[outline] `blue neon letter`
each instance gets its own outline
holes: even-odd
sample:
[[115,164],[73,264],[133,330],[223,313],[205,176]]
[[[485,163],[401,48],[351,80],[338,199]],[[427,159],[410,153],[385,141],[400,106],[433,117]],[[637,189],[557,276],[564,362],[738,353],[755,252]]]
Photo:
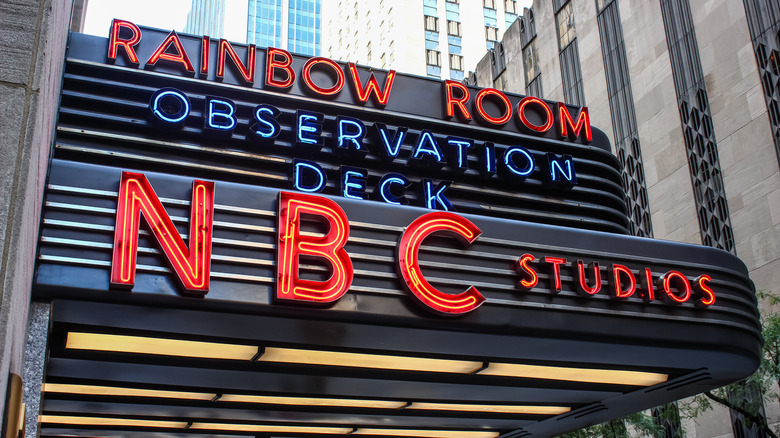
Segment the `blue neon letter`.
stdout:
[[166,127],[177,128],[183,126],[190,111],[190,102],[184,93],[177,89],[171,88],[162,88],[153,94],[150,100],[149,108],[153,115],[153,121]]
[[234,129],[236,125],[235,110],[235,104],[230,100],[208,96],[206,99],[206,114],[204,126],[205,129],[221,133],[228,133]]
[[454,210],[454,208],[444,194],[444,191],[448,188],[451,183],[450,181],[443,181],[434,187],[432,182],[430,179],[424,178],[421,182],[421,198],[424,204],[424,206],[430,209],[437,209],[437,204],[441,206],[443,210],[448,211]]
[[359,120],[354,118],[337,116],[338,134],[337,148],[344,149],[354,152],[358,152],[363,155],[367,152],[367,148],[363,144],[363,138],[365,134],[365,125]]
[[408,205],[409,203],[408,199],[404,196],[397,196],[392,193],[392,186],[397,185],[403,188],[407,187],[410,183],[408,179],[402,175],[397,173],[391,173],[382,177],[377,185],[377,191],[380,197],[385,203],[399,205]]
[[297,159],[293,161],[293,185],[294,189],[304,192],[320,192],[324,189],[327,179],[325,172],[318,164],[307,160]]
[[341,174],[341,195],[347,198],[363,200],[365,197],[367,171],[366,169],[344,166],[340,168]]

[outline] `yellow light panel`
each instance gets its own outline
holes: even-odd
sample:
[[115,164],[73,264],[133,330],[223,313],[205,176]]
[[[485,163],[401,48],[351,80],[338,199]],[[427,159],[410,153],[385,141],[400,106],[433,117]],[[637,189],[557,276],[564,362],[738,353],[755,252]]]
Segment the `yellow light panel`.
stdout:
[[406,402],[374,400],[348,399],[322,398],[287,397],[271,396],[245,395],[239,395],[225,394],[218,400],[221,402],[235,402],[248,403],[271,404],[301,406],[347,407],[354,408],[369,408],[392,409],[398,409],[406,405]]
[[105,396],[129,396],[138,397],[161,398],[208,401],[215,398],[216,394],[158,390],[142,389],[121,387],[99,386],[68,384],[45,383],[43,388],[46,393],[53,393]]
[[501,363],[491,363],[488,367],[477,374],[482,375],[559,380],[591,383],[614,384],[644,386],[650,386],[667,381],[669,375],[656,373],[633,371],[598,369],[574,368]]
[[499,432],[483,431],[461,431],[439,430],[421,430],[399,429],[360,428],[350,435],[366,435],[387,436],[400,437],[398,436],[409,437],[432,438],[494,438],[498,436]]
[[459,373],[470,373],[482,368],[482,362],[397,356],[325,351],[268,347],[259,360],[269,362],[308,364],[347,367],[352,367],[416,371]]
[[160,355],[214,359],[251,360],[256,354],[258,350],[256,346],[180,340],[148,337],[104,334],[69,332],[67,336],[66,348],[72,349]]
[[559,406],[535,406],[513,405],[498,405],[466,404],[434,403],[419,402],[415,402],[404,409],[429,410],[475,412],[496,413],[519,414],[550,415],[556,415],[569,412],[572,408]]
[[41,415],[40,418],[41,423],[56,424],[64,424],[86,426],[111,426],[134,427],[162,428],[179,429],[185,429],[187,422],[133,419],[119,418],[93,417],[66,416],[50,415]]
[[243,424],[207,423],[193,423],[188,430],[209,430],[230,431],[253,432],[280,433],[324,434],[330,434],[345,435],[352,431],[352,428],[334,427],[320,427],[298,426],[268,425]]

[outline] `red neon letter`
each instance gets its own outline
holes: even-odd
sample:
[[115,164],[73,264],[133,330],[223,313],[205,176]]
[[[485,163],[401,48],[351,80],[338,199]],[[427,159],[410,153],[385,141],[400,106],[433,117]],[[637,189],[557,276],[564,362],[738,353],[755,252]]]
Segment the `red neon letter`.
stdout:
[[[300,193],[280,192],[279,197],[277,259],[277,276],[276,299],[290,301],[301,301],[313,303],[329,303],[337,300],[346,293],[352,283],[353,275],[352,262],[344,247],[349,236],[350,227],[346,214],[335,202],[327,198]],[[315,257],[326,260],[332,269],[331,277],[324,281],[304,279],[299,277],[299,260],[301,256]],[[312,215],[328,223],[329,229],[325,235],[314,235],[302,234],[301,223],[303,215]]]
[[[548,131],[552,128],[554,121],[553,112],[547,103],[536,97],[528,96],[523,98],[518,105],[517,110],[518,117],[521,122],[521,126],[529,129],[534,132],[543,133]],[[535,104],[543,110],[546,122],[541,125],[536,125],[530,122],[525,113],[525,109],[530,104]]]
[[[691,294],[690,284],[685,276],[681,273],[677,271],[669,271],[659,278],[658,282],[665,293],[661,296],[665,301],[672,304],[681,304],[685,302],[690,298]],[[672,288],[671,281],[676,278],[678,280],[678,284],[683,287],[677,289],[684,293],[680,296],[679,296],[672,292]]]
[[349,63],[349,67],[356,93],[360,102],[366,103],[372,92],[376,96],[376,101],[379,105],[384,106],[387,104],[394,79],[396,73],[395,70],[389,70],[386,77],[384,89],[380,92],[378,83],[373,73],[371,73],[367,84],[364,88],[360,80],[359,74],[356,65],[353,63]]
[[643,285],[645,289],[645,293],[643,295],[646,301],[651,301],[655,300],[654,289],[654,283],[652,277],[652,273],[650,268],[645,268],[645,284]]
[[697,292],[703,296],[701,299],[696,302],[696,305],[700,307],[708,307],[715,303],[715,296],[714,291],[706,284],[713,279],[708,274],[702,274],[694,280],[694,287]]
[[552,264],[552,270],[554,278],[554,289],[551,291],[555,293],[562,291],[561,277],[560,274],[560,265],[567,263],[566,259],[562,258],[552,257],[545,257],[544,262]]
[[232,60],[234,65],[237,69],[247,84],[253,84],[255,76],[255,58],[256,46],[252,43],[247,49],[247,58],[246,65],[244,65],[230,43],[224,39],[220,39],[219,43],[216,75],[218,79],[224,79],[226,55],[229,55]]
[[[120,45],[124,50],[128,58],[129,62],[137,66],[139,62],[134,46],[140,42],[141,38],[141,31],[136,25],[128,21],[113,19],[111,24],[108,48],[108,60],[113,61],[116,59]],[[122,28],[128,29],[132,32],[132,36],[128,39],[121,39],[120,34]]]
[[[175,31],[171,31],[167,38],[163,41],[154,53],[150,57],[146,64],[154,66],[160,59],[182,64],[184,68],[187,72],[194,73],[194,69],[178,36]],[[168,52],[171,47],[174,49],[175,53],[170,53]]]
[[[613,298],[627,298],[633,295],[636,289],[636,279],[630,269],[623,265],[615,264],[612,266],[613,294]],[[621,275],[627,276],[629,280],[629,285],[628,289],[624,290],[621,281]]]
[[398,247],[398,267],[407,288],[424,304],[430,308],[443,313],[453,315],[467,313],[479,307],[485,299],[473,285],[467,291],[457,294],[450,294],[442,292],[433,287],[424,277],[419,264],[418,252],[424,239],[433,234],[442,233],[449,235],[454,235],[467,245],[473,243],[481,233],[480,229],[470,221],[454,213],[440,211],[426,214],[414,220],[404,232]]
[[202,36],[201,48],[200,71],[201,76],[207,76],[209,71],[209,67],[210,49],[211,41],[209,36]]
[[592,140],[591,126],[587,107],[582,107],[578,116],[576,125],[567,107],[564,103],[559,102],[558,105],[559,113],[560,133],[561,137],[568,137],[568,127],[570,127],[572,136],[575,138],[580,135],[580,132],[584,126],[586,141],[589,142]]
[[[445,109],[446,117],[451,118],[455,115],[455,106],[459,108],[461,117],[466,120],[471,120],[471,116],[468,111],[465,104],[469,101],[470,96],[468,88],[463,84],[459,82],[450,80],[444,80],[445,88]],[[455,97],[453,92],[454,88],[460,90],[460,97]]]
[[140,217],[142,212],[166,259],[172,267],[185,292],[203,296],[208,292],[209,286],[214,196],[214,183],[197,180],[193,181],[189,236],[190,248],[187,248],[162,204],[144,174],[123,172],[121,178],[117,209],[110,282],[114,286],[132,288],[134,284]]
[[[287,88],[291,87],[295,79],[295,73],[290,67],[293,61],[292,55],[288,52],[284,50],[271,47],[267,47],[265,84],[265,85],[280,88]],[[282,70],[286,76],[286,80],[281,80],[275,79],[276,69]]]
[[[313,57],[304,66],[302,73],[302,77],[307,86],[313,91],[322,95],[334,95],[341,91],[345,82],[345,77],[343,71],[337,63],[327,58],[321,57]],[[330,66],[335,72],[337,76],[337,79],[335,84],[329,88],[324,88],[319,86],[314,83],[311,77],[311,69],[318,64],[324,64]]]
[[[475,98],[474,105],[475,108],[483,120],[492,124],[503,125],[512,118],[512,107],[510,101],[502,92],[492,88],[486,88],[479,91]],[[496,96],[500,102],[502,102],[504,106],[503,115],[500,117],[493,117],[486,112],[483,105],[483,99],[488,96]]]
[[599,292],[602,285],[600,269],[597,261],[592,262],[591,266],[593,270],[593,281],[594,285],[592,287],[587,285],[585,274],[585,267],[582,260],[576,260],[579,278],[578,286],[578,290],[582,295],[587,296],[593,295]]
[[528,264],[536,258],[530,254],[525,254],[516,261],[515,270],[522,275],[522,279],[518,283],[519,286],[528,289],[535,287],[538,283],[538,273]]

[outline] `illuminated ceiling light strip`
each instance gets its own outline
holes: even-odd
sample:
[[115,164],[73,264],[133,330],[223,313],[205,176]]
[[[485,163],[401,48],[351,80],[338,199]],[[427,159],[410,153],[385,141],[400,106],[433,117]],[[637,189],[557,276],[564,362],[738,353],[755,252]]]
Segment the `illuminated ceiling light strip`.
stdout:
[[107,386],[51,383],[44,383],[43,390],[47,393],[119,397],[140,397],[208,401],[216,400],[223,402],[302,406],[390,409],[411,409],[471,412],[555,415],[571,411],[569,407],[545,406],[484,405],[476,404],[461,404],[414,402],[410,404],[402,401],[326,398],[225,394],[218,398],[216,393],[203,393]]
[[351,399],[317,398],[291,397],[225,394],[220,397],[219,402],[231,402],[248,403],[305,406],[336,407],[365,408],[392,409],[399,409],[407,405],[405,402],[377,400]]
[[260,358],[259,361],[272,362],[320,365],[332,366],[369,368],[412,371],[463,373],[467,374],[479,369],[483,366],[482,362],[400,356],[369,354],[310,350],[268,347]]
[[92,417],[69,416],[49,415],[40,415],[40,422],[47,424],[64,424],[84,426],[107,426],[130,427],[165,428],[176,429],[183,429],[187,426],[187,422],[134,419],[122,418]]
[[215,359],[250,360],[257,354],[258,347],[254,346],[169,339],[147,337],[74,332],[69,332],[67,336],[66,349],[88,350],[160,355]]
[[[525,378],[639,386],[650,386],[667,381],[669,376],[665,374],[637,371],[578,368],[502,363],[490,363],[488,367],[483,369],[483,362],[471,361],[328,351],[267,347],[258,360],[268,362],[412,371],[455,373],[465,374],[476,373],[480,375]],[[251,360],[257,356],[258,350],[256,346],[121,335],[74,332],[68,332],[66,348],[71,349],[189,357],[214,359]]]
[[471,412],[498,413],[540,415],[557,415],[571,411],[571,407],[555,406],[512,405],[461,404],[440,403],[414,402],[404,409],[448,411]]
[[43,388],[45,393],[71,394],[103,396],[123,396],[176,399],[191,400],[200,400],[209,401],[215,399],[217,394],[215,394],[161,390],[155,390],[134,388],[102,386],[67,384],[45,383]]
[[627,385],[642,386],[650,386],[664,382],[668,380],[668,375],[664,374],[635,371],[600,369],[574,368],[516,364],[502,363],[491,363],[487,368],[478,372],[479,375],[485,375],[509,377],[560,380],[578,382]]
[[230,431],[253,432],[284,433],[321,434],[345,435],[351,432],[353,428],[337,427],[322,427],[300,426],[268,425],[246,424],[207,423],[201,423],[195,422],[187,430],[209,430]]
[[405,437],[436,438],[494,438],[500,435],[498,432],[486,431],[463,431],[441,430],[422,430],[400,429],[359,428],[350,435],[363,435],[382,436]]

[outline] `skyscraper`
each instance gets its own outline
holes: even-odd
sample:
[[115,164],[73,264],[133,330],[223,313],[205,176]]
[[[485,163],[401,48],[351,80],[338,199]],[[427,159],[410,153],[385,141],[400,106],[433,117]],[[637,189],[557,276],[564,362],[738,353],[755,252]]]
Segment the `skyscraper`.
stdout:
[[249,0],[247,19],[247,43],[255,44],[264,47],[271,46],[285,49],[293,52],[316,57],[320,54],[321,5],[320,0]]
[[327,41],[325,53],[330,57],[417,74],[449,79],[462,80],[465,72],[474,68],[487,49],[492,49],[497,45],[505,30],[517,17],[518,8],[516,0],[485,0],[481,2],[453,0],[425,0],[421,2],[412,0],[331,0],[339,5],[326,9]]
[[192,4],[187,17],[187,22],[184,29],[185,33],[204,35],[208,35],[212,37],[219,38],[223,37],[225,16],[225,0],[192,0]]

